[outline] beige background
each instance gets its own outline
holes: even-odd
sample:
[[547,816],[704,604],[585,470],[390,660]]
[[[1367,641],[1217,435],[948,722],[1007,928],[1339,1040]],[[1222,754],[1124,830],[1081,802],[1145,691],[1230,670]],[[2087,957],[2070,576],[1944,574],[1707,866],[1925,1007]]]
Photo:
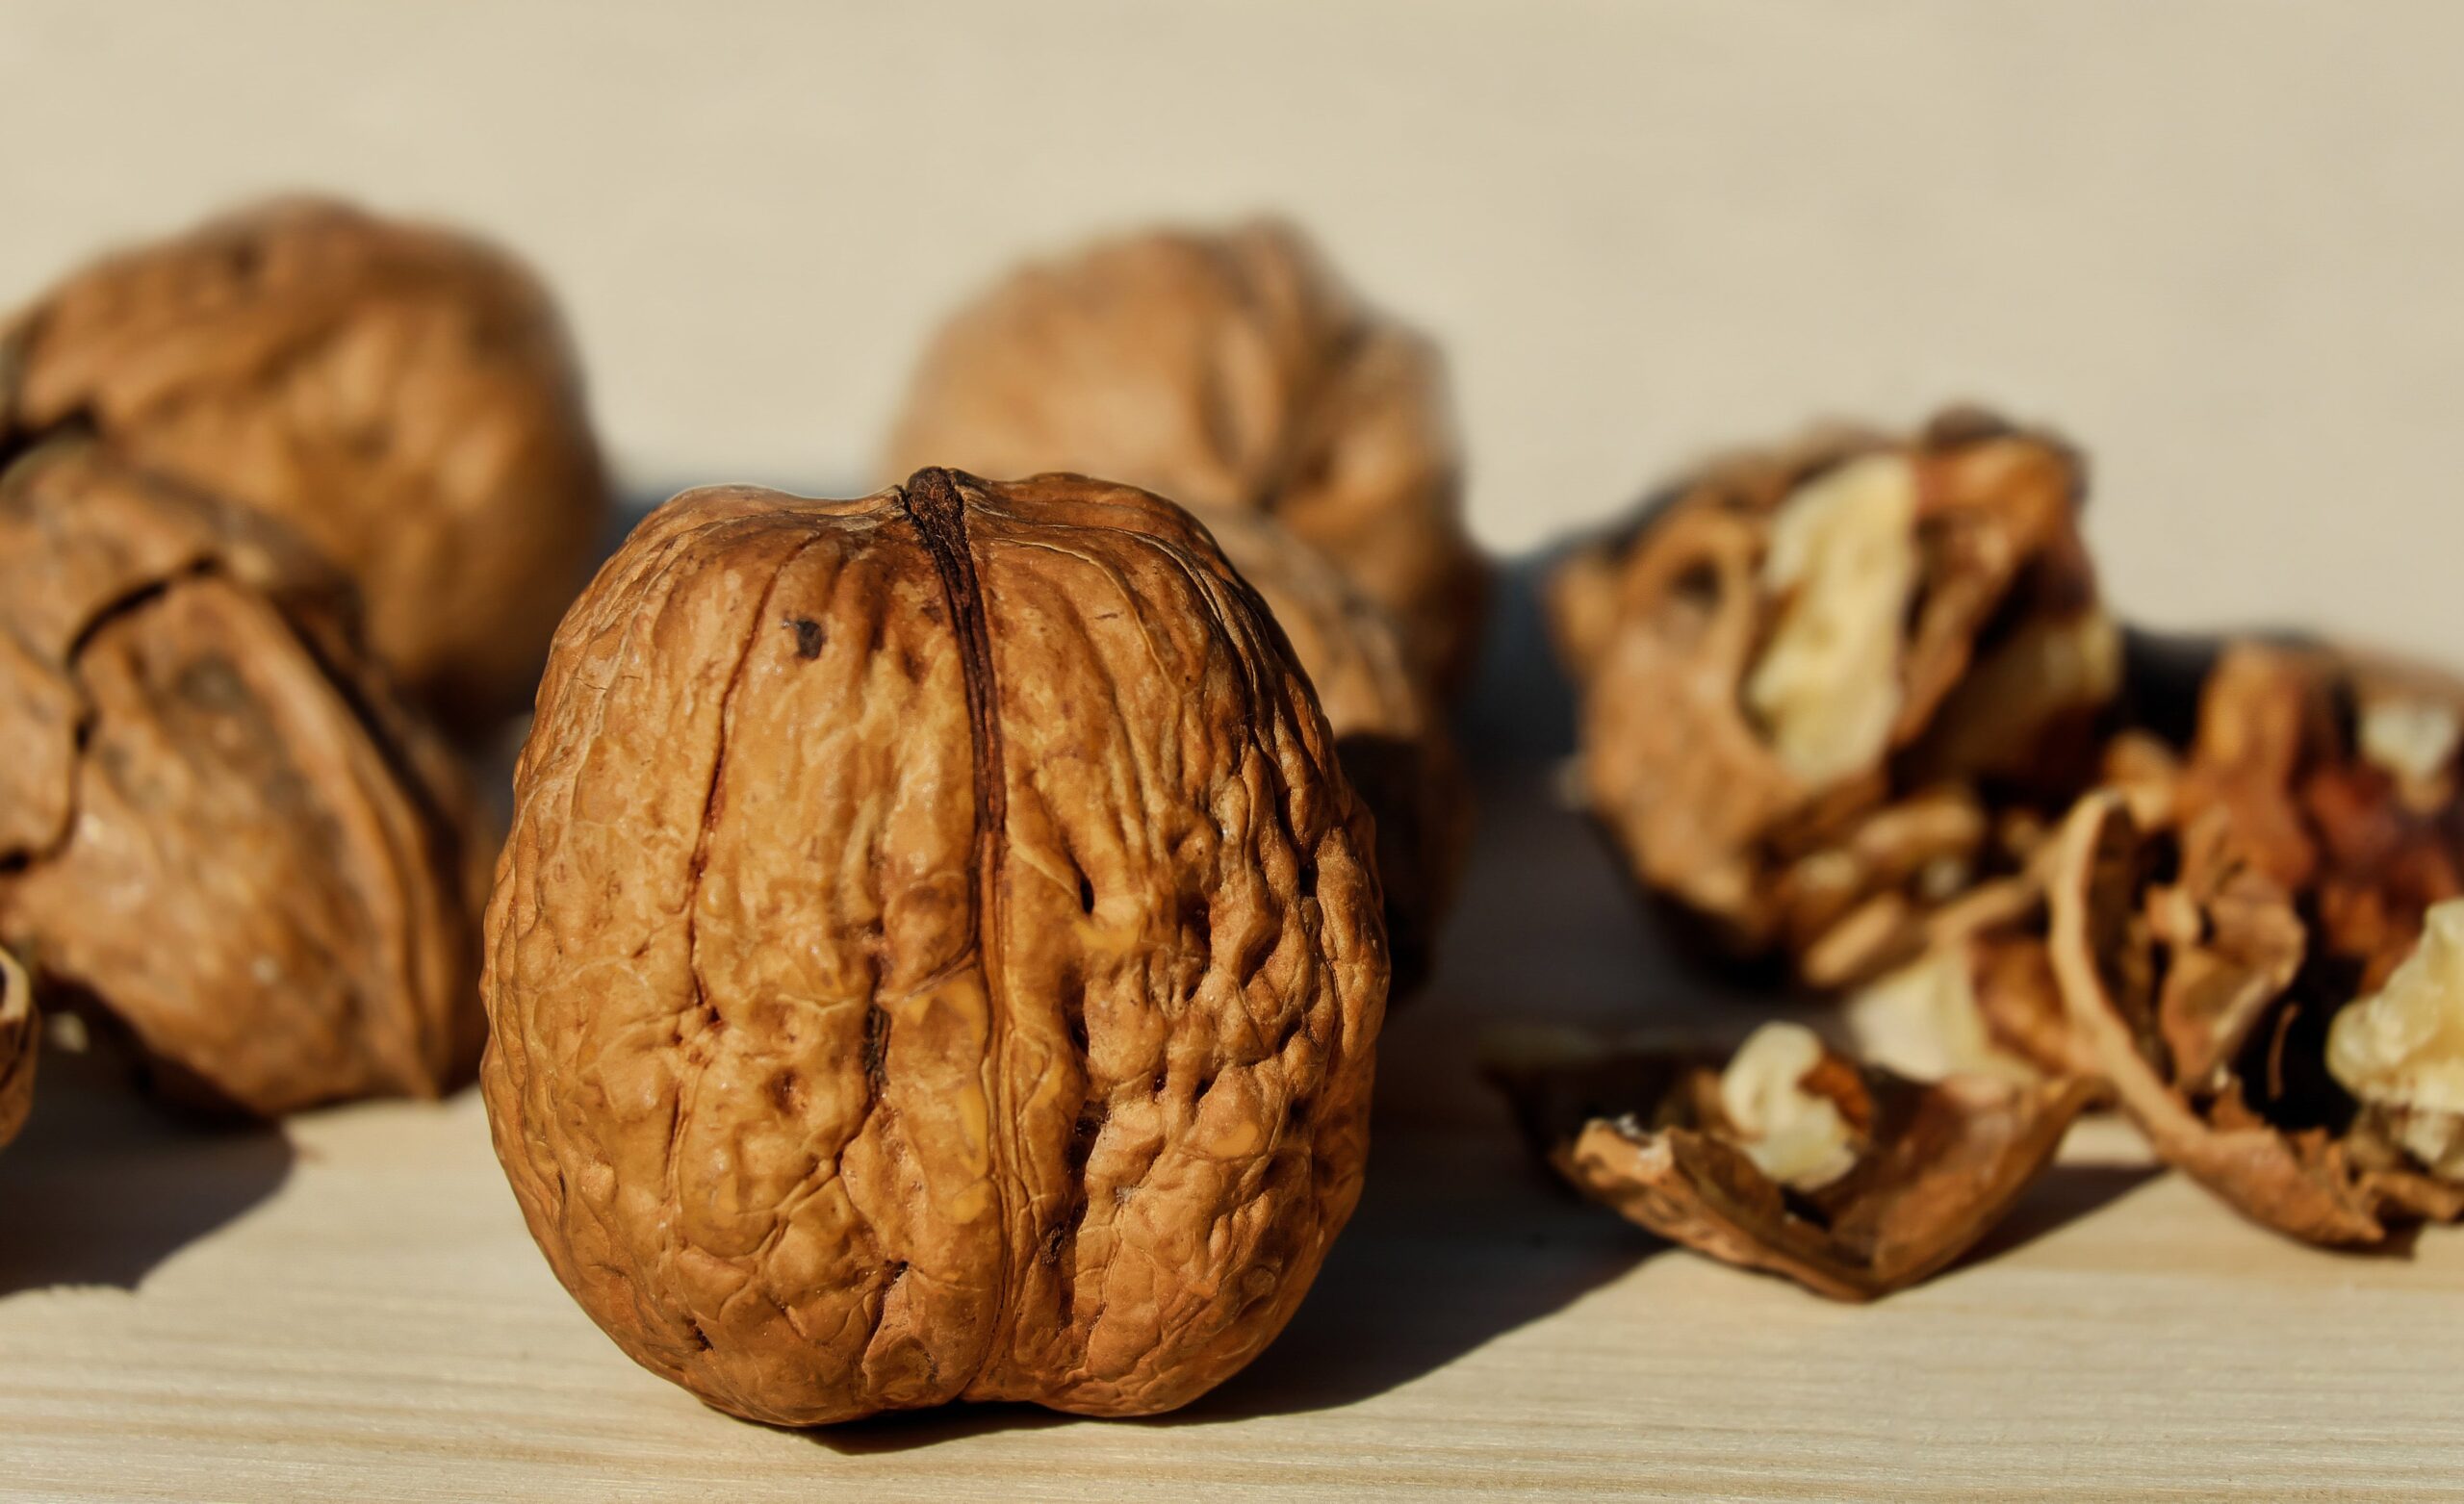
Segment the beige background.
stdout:
[[1971,394],[2071,429],[2099,463],[2093,529],[2121,603],[2145,618],[2309,621],[2464,656],[2457,429],[2464,388],[2464,7],[2435,3],[2108,3],[1145,5],[1135,0],[861,7],[461,6],[10,3],[0,10],[0,297],[18,297],[97,244],[175,225],[237,194],[313,184],[485,227],[545,264],[573,311],[612,446],[638,486],[739,477],[829,486],[862,475],[919,338],[941,309],[1019,253],[1142,218],[1284,208],[1314,227],[1362,284],[1445,337],[1461,389],[1479,532],[1521,549],[1604,514],[1701,447],[1782,432],[1819,413],[1910,420],[1942,397]]

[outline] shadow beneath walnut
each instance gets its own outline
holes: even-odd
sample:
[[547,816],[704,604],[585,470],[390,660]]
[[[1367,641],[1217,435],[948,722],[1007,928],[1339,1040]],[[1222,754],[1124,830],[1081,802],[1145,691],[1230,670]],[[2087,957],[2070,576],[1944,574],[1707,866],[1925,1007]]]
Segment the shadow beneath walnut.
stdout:
[[8,1207],[8,1235],[0,1239],[0,1296],[60,1286],[104,1286],[132,1290],[167,1258],[269,1198],[290,1175],[295,1151],[278,1127],[209,1125],[173,1114],[135,1094],[118,1066],[100,1054],[77,1056],[47,1050],[40,1060],[31,1114],[21,1134],[0,1154],[0,1207]]
[[2085,1218],[2168,1172],[2160,1163],[2055,1163],[2044,1170],[1999,1223],[1950,1267],[1960,1269],[2006,1256]]

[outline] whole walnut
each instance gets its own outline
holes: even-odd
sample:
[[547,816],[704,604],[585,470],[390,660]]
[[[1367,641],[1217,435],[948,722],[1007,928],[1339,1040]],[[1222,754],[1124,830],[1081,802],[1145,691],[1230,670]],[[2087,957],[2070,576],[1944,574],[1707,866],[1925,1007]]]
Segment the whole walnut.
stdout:
[[1210,517],[1207,525],[1225,556],[1267,603],[1318,695],[1347,777],[1374,816],[1376,854],[1397,1000],[1415,990],[1430,969],[1442,922],[1456,894],[1469,848],[1473,798],[1465,771],[1431,693],[1410,670],[1386,613],[1353,588],[1332,562],[1266,515],[1224,512]]
[[410,692],[467,728],[526,701],[554,623],[584,578],[610,510],[607,488],[564,331],[547,293],[527,271],[500,251],[446,231],[392,222],[330,201],[290,199],[240,211],[182,236],[106,257],[50,291],[0,333],[0,434],[89,428],[141,464],[284,520],[356,579],[365,599],[370,642]]
[[31,983],[20,964],[6,950],[0,950],[0,1145],[6,1145],[21,1129],[29,1109],[38,1043],[38,1020],[32,999]]
[[337,1099],[382,1094],[436,1095],[471,1073],[480,1045],[470,804],[443,742],[396,705],[354,644],[348,585],[275,523],[161,480],[89,439],[52,439],[0,470],[0,939],[24,960],[52,1005],[75,1001],[117,1023],[166,1092],[213,1108],[267,1116]]
[[2077,525],[2083,469],[2066,446],[1977,413],[1953,412],[1907,441],[1846,433],[1724,462],[1677,489],[1625,532],[1575,553],[1552,580],[1553,625],[1579,692],[1580,780],[1587,803],[1648,890],[1677,900],[1738,954],[1784,956],[1804,981],[1827,988],[1872,980],[1920,953],[1933,912],[1981,881],[2022,872],[2069,798],[2092,781],[2101,719],[2121,681],[2121,636],[2101,608]]
[[1095,244],[1065,259],[1022,268],[951,319],[920,365],[889,447],[889,474],[940,464],[1005,478],[1066,470],[1156,491],[1209,520],[1225,511],[1264,511],[1329,556],[1355,586],[1391,614],[1418,672],[1450,696],[1467,676],[1483,618],[1486,570],[1462,523],[1460,459],[1440,358],[1424,338],[1364,307],[1293,227],[1266,221],[1214,234],[1160,230]]
[[1388,968],[1366,826],[1310,690],[1257,599],[1184,513],[1142,492],[1064,476],[998,486],[936,469],[865,499],[825,502],[743,487],[687,492],[650,516],[560,626],[517,777],[515,819],[487,919],[490,1048],[481,1078],[500,1154],[534,1235],[567,1288],[630,1356],[726,1411],[778,1424],[811,1424],[962,1399],[1020,1400],[1094,1415],[1155,1413],[1189,1401],[1248,1362],[1290,1317],[1358,1196]]

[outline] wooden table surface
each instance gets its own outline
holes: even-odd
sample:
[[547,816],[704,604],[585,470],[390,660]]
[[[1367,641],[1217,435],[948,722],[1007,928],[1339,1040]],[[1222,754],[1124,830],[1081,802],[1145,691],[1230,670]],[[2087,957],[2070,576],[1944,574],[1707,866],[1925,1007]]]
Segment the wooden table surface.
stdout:
[[[48,1060],[32,1125],[0,1165],[0,1498],[1074,1500],[1121,1496],[1858,1498],[2407,1497],[2454,1493],[2464,1434],[2464,1233],[2429,1232],[2403,1257],[2330,1256],[2247,1227],[2181,1178],[2152,1171],[2127,1128],[2091,1120],[1986,1248],[1942,1278],[1870,1308],[1849,1308],[1680,1252],[1555,1191],[1528,1169],[1473,1065],[1481,1029],[1511,1017],[1628,1021],[1707,1006],[1666,963],[1587,829],[1551,801],[1546,759],[1527,756],[1492,772],[1471,886],[1432,993],[1391,1020],[1381,1069],[1379,1132],[1366,1202],[1288,1334],[1251,1368],[1187,1412],[1151,1422],[1086,1422],[1017,1408],[962,1410],[800,1435],[732,1421],[632,1364],[568,1300],[530,1243],[493,1159],[477,1099],[334,1109],[257,1133],[204,1133],[125,1099],[92,1060]],[[1550,710],[1486,708],[1490,742],[1551,741]]]

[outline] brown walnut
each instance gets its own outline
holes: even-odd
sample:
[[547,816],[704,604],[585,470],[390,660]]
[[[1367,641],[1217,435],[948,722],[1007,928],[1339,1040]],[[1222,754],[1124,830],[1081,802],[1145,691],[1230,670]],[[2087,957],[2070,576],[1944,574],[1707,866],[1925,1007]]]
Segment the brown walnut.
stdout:
[[110,255],[54,288],[0,333],[0,437],[88,427],[142,465],[282,519],[351,575],[362,589],[371,643],[407,688],[453,723],[474,727],[526,701],[556,618],[583,580],[608,512],[608,493],[567,340],[546,291],[510,257],[455,234],[380,219],[337,203],[293,198],[243,210],[175,238]]
[[1367,827],[1312,695],[1259,601],[1185,513],[1142,492],[1065,476],[999,486],[937,469],[862,500],[820,501],[741,487],[687,492],[650,516],[560,627],[517,779],[515,821],[487,921],[491,1043],[482,1081],[500,1153],[533,1233],[565,1286],[629,1355],[724,1410],[771,1423],[811,1424],[962,1399],[1023,1400],[1088,1415],[1147,1414],[1186,1403],[1248,1362],[1290,1317],[1358,1196],[1387,964]]
[[2194,739],[2171,768],[2152,768],[2084,800],[2064,827],[2052,892],[2053,958],[2070,1014],[2122,1104],[2160,1155],[2260,1224],[2317,1243],[2375,1245],[2405,1222],[2464,1216],[2464,985],[2453,944],[2464,917],[2464,809],[2455,797],[2464,688],[2432,672],[2342,651],[2248,644],[2226,650],[2206,677]]
[[437,1095],[475,1067],[483,1023],[476,1002],[475,877],[470,808],[450,752],[391,699],[355,644],[349,586],[274,523],[167,483],[88,439],[53,439],[0,470],[0,934],[44,986],[48,1002],[86,1002],[124,1028],[164,1090],[211,1107],[268,1116],[331,1100],[380,1094]]
[[1625,533],[1574,554],[1552,580],[1551,608],[1561,652],[1579,685],[1580,780],[1586,801],[1644,885],[1707,918],[1730,950],[1784,955],[1809,984],[1840,987],[1883,974],[1919,952],[1931,912],[1981,881],[2023,870],[2053,813],[2092,775],[2095,721],[2121,679],[2119,635],[2100,608],[2076,520],[2084,481],[2077,457],[2059,442],[1971,413],[1949,413],[1909,442],[1842,434],[1716,465],[1652,508]]
[[1800,1025],[1767,1023],[1727,1060],[1677,1048],[1589,1046],[1572,1039],[1490,1067],[1536,1145],[1575,1187],[1656,1234],[1730,1263],[1784,1274],[1817,1293],[1842,1300],[1872,1299],[1921,1281],[1948,1264],[1993,1228],[2057,1152],[2069,1125],[2093,1097],[2093,1085],[2073,1076],[2024,1082],[1967,1072],[1922,1083],[1839,1054]]
[[6,1145],[21,1129],[29,1109],[38,1044],[38,1018],[33,1004],[31,983],[22,967],[9,952],[0,949],[0,1145]]
[[1473,795],[1441,708],[1407,664],[1388,616],[1359,593],[1324,556],[1264,514],[1214,514],[1207,524],[1221,551],[1265,601],[1314,688],[1335,738],[1337,756],[1348,779],[1375,818],[1375,853],[1394,974],[1391,996],[1399,1001],[1417,989],[1433,963],[1438,935],[1458,888],[1469,848]]
[[952,318],[923,358],[889,446],[889,474],[943,464],[1000,478],[1070,471],[1133,484],[1169,497],[1208,520],[1227,511],[1264,511],[1325,554],[1360,591],[1389,612],[1419,673],[1448,697],[1463,683],[1476,647],[1485,602],[1486,570],[1462,523],[1460,463],[1439,356],[1424,338],[1366,308],[1293,227],[1267,221],[1214,234],[1158,231],[1099,243],[1065,259],[1024,267]]

